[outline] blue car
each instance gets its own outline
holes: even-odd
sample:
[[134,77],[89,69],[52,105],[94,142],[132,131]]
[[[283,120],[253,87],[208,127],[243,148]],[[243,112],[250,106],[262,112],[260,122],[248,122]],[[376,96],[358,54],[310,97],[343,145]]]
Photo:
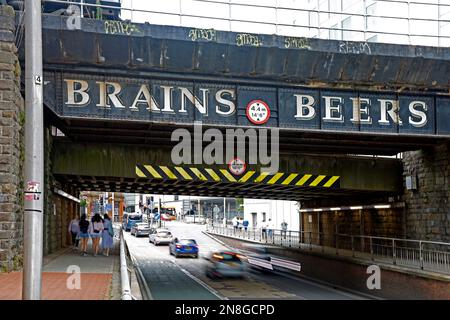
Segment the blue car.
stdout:
[[122,229],[124,229],[126,231],[130,231],[133,227],[135,224],[144,222],[143,221],[143,219],[142,215],[138,214],[123,213],[122,224]]
[[169,252],[170,254],[175,256],[176,258],[180,256],[190,256],[196,258],[198,258],[199,248],[198,250],[198,245],[195,240],[191,239],[180,239],[176,238],[170,242],[169,247]]

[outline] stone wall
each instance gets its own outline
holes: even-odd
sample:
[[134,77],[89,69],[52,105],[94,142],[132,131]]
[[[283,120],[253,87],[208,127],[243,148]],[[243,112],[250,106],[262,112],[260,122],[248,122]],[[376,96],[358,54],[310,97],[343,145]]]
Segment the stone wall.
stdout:
[[443,144],[433,148],[412,152],[408,152],[404,154],[404,180],[406,180],[406,176],[413,176],[417,177],[417,190],[407,190],[405,185],[404,195],[403,197],[407,207],[406,220],[406,232],[408,238],[450,242],[450,144]]
[[[324,211],[319,213],[315,212],[302,214],[302,220],[303,230],[307,232],[312,232],[312,243],[330,246],[335,246],[335,233],[341,234],[352,235],[378,236],[383,237],[404,237],[404,229],[403,225],[404,213],[404,208],[393,208],[389,209],[370,209],[346,211]],[[320,238],[318,237],[319,225],[321,234]],[[309,216],[311,216],[311,223],[310,221]],[[306,241],[310,240],[307,237]]]
[[0,272],[18,269],[22,266],[23,236],[23,178],[22,171],[24,155],[24,137],[23,133],[24,115],[24,102],[20,92],[20,68],[17,56],[17,49],[14,43],[14,10],[8,6],[0,6]]

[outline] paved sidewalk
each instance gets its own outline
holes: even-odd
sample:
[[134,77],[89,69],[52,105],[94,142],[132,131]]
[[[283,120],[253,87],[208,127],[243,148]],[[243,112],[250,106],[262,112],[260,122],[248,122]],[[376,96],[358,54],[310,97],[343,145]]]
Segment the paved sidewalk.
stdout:
[[[42,300],[105,300],[114,299],[115,291],[113,280],[113,274],[117,272],[119,261],[119,243],[116,239],[115,247],[108,257],[101,255],[94,257],[92,254],[83,258],[79,252],[72,249],[65,249],[55,254],[44,257],[44,264],[42,280]],[[9,273],[0,273],[0,300],[20,300],[22,297],[22,272],[13,272]],[[77,269],[80,273],[78,279],[74,273]]]

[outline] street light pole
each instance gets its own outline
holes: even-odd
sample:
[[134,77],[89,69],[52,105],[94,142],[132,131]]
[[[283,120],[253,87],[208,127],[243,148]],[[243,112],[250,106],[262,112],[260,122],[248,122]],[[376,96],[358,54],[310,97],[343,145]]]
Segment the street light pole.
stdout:
[[24,256],[23,271],[22,300],[39,300],[41,297],[42,275],[43,235],[44,159],[43,99],[42,56],[41,1],[25,0],[25,84],[25,162],[24,167],[25,189],[24,220]]

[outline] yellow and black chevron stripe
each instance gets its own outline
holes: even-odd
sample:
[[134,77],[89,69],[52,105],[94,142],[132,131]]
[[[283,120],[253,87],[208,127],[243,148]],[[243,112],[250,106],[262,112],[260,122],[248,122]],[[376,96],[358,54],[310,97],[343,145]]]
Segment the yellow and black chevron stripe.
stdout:
[[249,170],[240,176],[235,176],[229,172],[226,168],[220,169],[214,168],[186,166],[167,166],[145,165],[136,165],[136,175],[140,178],[159,179],[163,180],[184,181],[197,181],[223,183],[238,183],[259,184],[288,186],[309,187],[340,188],[340,176],[333,176],[312,174],[296,173],[283,173],[269,174],[265,172],[260,172]]

